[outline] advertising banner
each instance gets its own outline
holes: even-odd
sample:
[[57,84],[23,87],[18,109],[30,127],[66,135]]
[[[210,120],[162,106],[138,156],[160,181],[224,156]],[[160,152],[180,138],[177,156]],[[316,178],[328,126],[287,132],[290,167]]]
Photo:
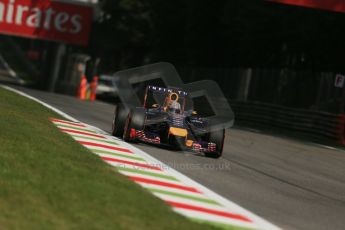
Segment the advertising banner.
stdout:
[[332,11],[345,13],[345,1],[341,0],[268,0],[268,1],[281,3],[285,4],[302,6],[306,7],[313,8],[328,10]]
[[64,3],[56,1],[44,0],[0,0],[0,33],[38,39],[50,40],[55,41],[80,45],[87,45],[89,38],[89,34],[91,30],[92,16],[93,11],[91,7],[79,5]]

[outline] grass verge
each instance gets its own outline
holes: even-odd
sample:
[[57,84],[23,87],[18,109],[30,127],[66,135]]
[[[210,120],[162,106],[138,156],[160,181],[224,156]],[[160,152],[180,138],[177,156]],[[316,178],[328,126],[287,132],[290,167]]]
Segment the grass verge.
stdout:
[[42,106],[23,97],[19,96],[0,87],[0,229],[180,229],[217,229],[212,226],[193,222],[173,212],[168,206],[145,190],[118,173],[111,167],[66,135],[62,133],[49,121],[49,117],[59,117],[58,115]]

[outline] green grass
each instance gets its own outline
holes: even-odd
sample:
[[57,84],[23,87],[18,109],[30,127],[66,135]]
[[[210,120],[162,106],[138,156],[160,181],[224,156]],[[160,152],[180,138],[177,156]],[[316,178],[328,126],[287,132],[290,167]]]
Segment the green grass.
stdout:
[[119,229],[217,229],[210,225],[193,222],[173,212],[166,204],[120,174],[97,157],[66,135],[62,133],[49,121],[50,117],[60,117],[42,106],[25,98],[0,88],[0,229]]

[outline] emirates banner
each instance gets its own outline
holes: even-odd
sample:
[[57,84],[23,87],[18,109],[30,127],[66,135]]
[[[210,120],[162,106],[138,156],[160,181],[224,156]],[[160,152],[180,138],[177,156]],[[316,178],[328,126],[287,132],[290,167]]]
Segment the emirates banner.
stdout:
[[285,4],[301,6],[313,8],[328,10],[337,12],[341,12],[345,13],[345,1],[343,0],[268,0],[268,1],[281,3]]
[[5,34],[27,37],[32,38],[49,40],[75,44],[82,45],[88,44],[89,34],[91,30],[92,16],[92,8],[89,7],[47,0],[0,0],[0,33]]

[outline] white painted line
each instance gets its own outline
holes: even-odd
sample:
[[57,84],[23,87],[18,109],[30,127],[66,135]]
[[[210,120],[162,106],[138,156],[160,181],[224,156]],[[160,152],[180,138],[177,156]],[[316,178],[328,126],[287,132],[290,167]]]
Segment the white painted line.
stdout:
[[[90,149],[94,149],[108,151],[115,151],[110,149],[111,148],[122,148],[120,147],[122,146],[118,145],[107,143],[96,141],[85,139],[82,140],[78,138],[77,142],[82,143],[89,143],[91,144],[89,145],[85,144],[84,146]],[[100,145],[100,146],[96,146],[90,145],[93,144]],[[134,155],[131,153],[127,153],[127,154],[132,155]],[[120,151],[117,152],[121,153],[126,154]],[[103,146],[104,144],[104,147],[101,147]]]
[[319,147],[331,150],[341,150],[341,149],[329,146],[320,144],[313,143],[309,142],[309,144],[315,145]]
[[[74,133],[67,133],[70,135],[74,138],[80,138],[78,137],[83,138],[83,137],[85,138],[86,136],[84,134]],[[108,140],[108,139],[102,136],[103,137],[88,136],[87,135],[87,138],[91,138],[100,140],[100,141],[104,140]]]
[[119,171],[120,173],[129,177],[131,176],[138,177],[151,180],[157,180],[161,182],[164,182],[172,184],[185,185],[183,184],[182,184],[177,181],[167,179],[163,178],[159,178],[154,176],[141,174],[141,173],[130,172],[119,169]]
[[145,169],[149,169],[153,171],[151,172],[158,173],[163,171],[154,168],[150,168],[152,167],[146,162],[135,162],[131,159],[125,160],[126,162],[127,163],[123,162],[123,163],[118,160],[117,162],[116,159],[117,158],[113,158],[114,161],[109,160],[105,159],[101,159],[103,160],[107,163],[111,165],[116,167],[129,168],[138,169],[140,170]]
[[60,129],[72,129],[74,130],[88,133],[95,134],[95,132],[94,131],[87,128],[79,127],[75,127],[65,124],[67,125],[61,124],[57,124],[57,127]]
[[250,229],[257,229],[256,227],[249,223],[243,223],[243,221],[239,221],[237,220],[208,214],[209,213],[201,213],[197,211],[188,210],[179,208],[174,208],[175,211],[185,216],[197,219],[200,219],[200,221],[205,220],[217,223],[228,224],[232,225],[234,226],[234,230],[237,226],[239,226]]
[[[137,167],[139,166],[128,165],[124,166],[123,164],[121,165],[125,167],[121,167],[123,168],[127,168],[130,169],[139,170],[144,173],[154,173],[160,175],[161,175],[172,176],[168,174],[164,171],[160,171],[147,168]],[[145,162],[141,162],[143,163],[147,163],[146,160]]]
[[111,145],[118,146],[118,145],[119,144],[114,141],[112,141],[105,139],[89,137],[85,137],[85,135],[73,135],[75,134],[71,135],[73,139],[77,140],[75,141],[91,142],[97,144],[107,144]]
[[[124,161],[128,161],[134,163],[145,164],[146,162],[135,159],[131,159],[127,157],[126,156],[126,155],[122,155],[122,157],[120,154],[115,156],[111,154],[99,153],[95,152],[93,153],[101,157],[103,157],[117,159]],[[90,150],[92,152],[93,152],[91,148]],[[120,164],[124,165],[123,163]],[[127,156],[131,156],[129,155],[127,155]],[[111,163],[110,161],[109,163]],[[138,166],[137,167],[138,169]]]
[[170,201],[182,203],[187,203],[190,205],[198,206],[202,206],[203,208],[207,208],[219,211],[227,212],[229,211],[225,208],[216,204],[209,204],[204,202],[193,200],[186,198],[179,197],[163,194],[158,193],[154,193],[155,195],[165,201]]
[[171,192],[184,195],[187,195],[200,198],[205,198],[205,196],[204,194],[192,192],[184,190],[177,189],[173,188],[169,188],[158,185],[150,184],[148,184],[138,183],[142,186],[148,189],[156,189],[168,192]]

